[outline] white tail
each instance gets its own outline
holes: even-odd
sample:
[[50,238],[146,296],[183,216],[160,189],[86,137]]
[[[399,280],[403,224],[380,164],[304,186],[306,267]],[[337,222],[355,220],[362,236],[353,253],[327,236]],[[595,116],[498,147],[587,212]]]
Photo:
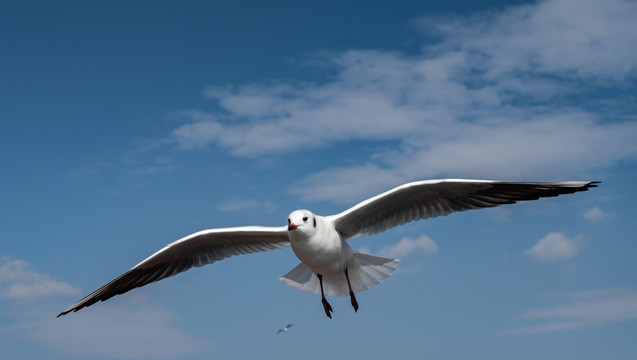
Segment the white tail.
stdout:
[[[353,291],[356,293],[369,289],[375,285],[380,283],[391,275],[397,268],[397,264],[399,260],[374,256],[356,252],[354,255],[354,259],[348,268],[348,274]],[[309,267],[301,263],[279,279],[289,285],[301,290],[316,294],[320,294],[320,284],[318,278]],[[323,283],[324,291],[326,296],[344,296],[349,295],[349,291],[344,272],[340,272],[333,274],[323,274]]]

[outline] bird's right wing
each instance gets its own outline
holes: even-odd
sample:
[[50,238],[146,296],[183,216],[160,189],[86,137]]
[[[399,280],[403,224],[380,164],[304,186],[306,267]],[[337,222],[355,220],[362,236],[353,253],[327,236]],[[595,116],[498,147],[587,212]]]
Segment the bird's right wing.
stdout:
[[446,215],[459,211],[491,207],[523,201],[555,196],[583,191],[596,186],[597,182],[585,181],[550,182],[506,182],[483,180],[450,179],[418,181],[402,185],[364,201],[341,213],[326,217],[333,222],[336,229],[345,239],[378,233],[408,222]]
[[91,305],[99,301],[103,301],[138,287],[170,277],[194,267],[199,267],[235,255],[259,252],[289,246],[287,227],[271,227],[248,226],[240,227],[204,230],[185,237],[170,244],[158,251],[123,274],[60,313],[58,317]]

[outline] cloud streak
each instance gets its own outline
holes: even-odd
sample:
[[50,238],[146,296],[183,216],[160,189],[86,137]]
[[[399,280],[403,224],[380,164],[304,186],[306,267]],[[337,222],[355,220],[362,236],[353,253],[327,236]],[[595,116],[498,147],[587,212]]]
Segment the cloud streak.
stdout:
[[177,316],[158,305],[148,301],[144,296],[137,295],[123,301],[117,301],[113,304],[102,304],[86,312],[60,318],[56,318],[49,313],[45,314],[37,311],[33,314],[20,319],[17,325],[11,326],[11,331],[21,333],[31,340],[62,352],[83,356],[106,356],[116,358],[167,358],[199,353],[209,346],[208,341],[189,334],[176,327]]
[[5,256],[0,258],[0,298],[15,303],[30,303],[39,301],[52,296],[69,295],[78,295],[81,291],[75,288],[70,285],[60,281],[54,280],[50,275],[39,273],[34,269],[25,261]]
[[54,280],[50,275],[39,273],[25,261],[5,256],[0,258],[0,299],[8,304],[7,316],[14,323],[2,327],[3,334],[25,338],[61,352],[84,356],[105,356],[119,358],[156,358],[171,357],[201,352],[209,345],[208,341],[193,336],[174,326],[177,318],[174,314],[151,302],[139,293],[128,296],[124,299],[114,299],[106,304],[101,304],[90,310],[58,318],[54,317],[61,308],[58,301],[51,301],[55,297],[60,298],[80,295],[80,290],[60,281]]
[[539,323],[506,330],[504,334],[511,335],[553,333],[552,332],[582,329],[629,321],[637,320],[637,290],[625,288],[613,288],[609,289],[599,289],[570,293],[565,296],[568,300],[566,304],[529,310],[520,316],[520,319]]
[[234,212],[251,211],[259,213],[271,213],[276,210],[276,206],[273,202],[268,200],[264,201],[260,201],[255,199],[249,199],[238,197],[234,197],[227,199],[217,206],[218,209],[225,212]]

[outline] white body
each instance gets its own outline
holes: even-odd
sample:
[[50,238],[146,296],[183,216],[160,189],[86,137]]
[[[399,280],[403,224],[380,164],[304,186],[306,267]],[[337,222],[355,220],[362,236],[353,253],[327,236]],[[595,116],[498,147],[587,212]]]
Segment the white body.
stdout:
[[[303,215],[307,215],[309,224],[305,226],[299,226],[299,229],[288,232],[291,246],[296,256],[315,273],[326,275],[344,271],[347,266],[352,260],[354,256],[354,251],[342,238],[334,227],[333,223],[329,221],[324,217],[313,214],[306,210],[299,210],[290,214],[290,219],[297,218],[302,222]],[[314,218],[316,221],[316,227],[314,227]]]
[[297,210],[288,215],[289,222],[295,228],[288,230],[288,235],[293,251],[302,263],[281,278],[287,284],[312,293],[320,293],[320,285],[317,274],[323,275],[323,284],[325,295],[349,296],[349,290],[344,271],[348,270],[351,285],[354,293],[369,289],[391,275],[396,269],[398,260],[385,258],[362,254],[354,251],[336,229],[333,220],[328,217],[318,216],[307,210]]

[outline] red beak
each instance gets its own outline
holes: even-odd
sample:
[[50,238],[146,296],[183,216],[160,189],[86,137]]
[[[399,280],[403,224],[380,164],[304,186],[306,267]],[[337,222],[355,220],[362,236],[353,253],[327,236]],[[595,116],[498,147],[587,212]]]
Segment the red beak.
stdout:
[[288,231],[293,230],[295,230],[299,227],[293,223],[290,223],[288,226]]

